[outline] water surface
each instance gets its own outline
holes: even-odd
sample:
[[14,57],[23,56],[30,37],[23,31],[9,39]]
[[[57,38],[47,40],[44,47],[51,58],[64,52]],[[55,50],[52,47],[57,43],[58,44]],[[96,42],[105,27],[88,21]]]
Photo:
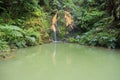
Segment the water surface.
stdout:
[[112,50],[108,49],[91,47],[87,46],[81,46],[77,44],[59,43],[57,44],[47,44],[34,47],[27,48],[25,49],[21,49],[14,52],[15,57],[11,59],[3,61],[0,61],[0,80],[120,80],[120,51],[118,50]]

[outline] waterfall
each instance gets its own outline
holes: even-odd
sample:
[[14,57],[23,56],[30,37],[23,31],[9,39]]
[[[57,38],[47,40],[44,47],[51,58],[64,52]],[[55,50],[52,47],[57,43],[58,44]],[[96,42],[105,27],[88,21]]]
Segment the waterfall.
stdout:
[[55,30],[54,33],[54,42],[57,42],[57,35]]
[[57,22],[57,13],[53,16],[52,20],[52,24],[51,29],[53,30],[54,38],[54,42],[58,42],[57,41],[56,29],[57,25],[56,26]]

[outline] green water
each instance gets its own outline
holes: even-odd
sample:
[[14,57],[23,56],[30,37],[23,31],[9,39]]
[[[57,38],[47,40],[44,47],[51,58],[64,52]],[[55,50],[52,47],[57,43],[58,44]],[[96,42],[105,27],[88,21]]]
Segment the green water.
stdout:
[[15,55],[14,58],[3,61],[0,61],[0,80],[120,80],[120,51],[118,50],[112,50],[108,49],[91,47],[87,46],[82,46],[75,44],[59,43],[55,45],[53,44],[47,44],[39,46],[23,49],[18,50],[13,53],[11,53]]

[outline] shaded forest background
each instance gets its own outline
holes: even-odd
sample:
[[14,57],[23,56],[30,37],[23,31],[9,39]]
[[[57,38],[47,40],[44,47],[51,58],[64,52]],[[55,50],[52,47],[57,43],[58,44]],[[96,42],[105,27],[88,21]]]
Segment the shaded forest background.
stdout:
[[[101,46],[111,48],[120,48],[120,0],[0,0],[0,50],[4,51],[12,49],[21,48],[37,45],[51,41],[52,37],[52,32],[50,27],[51,25],[51,20],[56,11],[58,11],[58,21],[57,26],[60,30],[57,35],[60,40],[66,40],[69,42],[77,43],[85,45],[97,46]],[[73,17],[74,19],[74,27],[75,28],[70,31],[71,36],[67,37],[67,39],[65,39],[65,33],[66,29],[65,25],[64,12],[65,10],[69,11]]]

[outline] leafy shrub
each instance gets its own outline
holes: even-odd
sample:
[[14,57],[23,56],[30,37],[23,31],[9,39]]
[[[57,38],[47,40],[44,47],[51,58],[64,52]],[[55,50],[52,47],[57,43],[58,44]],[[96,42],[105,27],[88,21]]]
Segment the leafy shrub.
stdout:
[[95,46],[101,46],[111,48],[116,48],[116,44],[117,40],[115,34],[112,34],[116,32],[114,30],[111,34],[110,32],[112,31],[109,31],[105,32],[107,31],[102,32],[98,32],[98,33],[94,30],[92,30],[88,32],[84,34],[83,33],[83,37],[82,35],[79,41],[80,44],[85,44]]
[[42,41],[42,40],[40,32],[37,31],[37,30],[33,28],[29,28],[29,29],[25,31],[25,39],[26,37],[25,41],[26,40],[28,45],[36,45],[43,42]]
[[[1,39],[2,38],[7,42],[8,42],[9,45],[13,45],[13,44],[17,46],[17,44],[21,42],[21,40],[24,36],[23,35],[23,30],[20,28],[16,26],[10,25],[3,25],[5,26],[1,25],[0,26],[0,32],[4,34],[1,35]],[[19,45],[18,47],[20,47]],[[19,39],[20,39],[20,40],[19,41]],[[25,44],[24,43],[24,45],[25,45]]]
[[93,24],[97,22],[105,13],[105,12],[94,9],[84,10],[81,8],[80,7],[77,11],[77,13],[74,13],[74,16],[77,21],[75,21],[75,23],[78,27],[79,25],[79,28],[84,29],[87,31],[88,31],[93,28]]
[[9,50],[9,47],[7,42],[2,40],[0,40],[0,51],[5,51]]
[[16,48],[14,47],[22,48],[23,47],[36,45],[42,42],[40,33],[37,31],[36,31],[33,29],[32,28],[28,30],[24,30],[16,26],[10,25],[3,25],[5,26],[1,25],[0,26],[0,34],[1,32],[0,38],[7,42],[8,44],[8,46],[9,44],[11,48]]
[[69,42],[73,43],[77,42],[75,38],[74,37],[70,37],[69,40]]

